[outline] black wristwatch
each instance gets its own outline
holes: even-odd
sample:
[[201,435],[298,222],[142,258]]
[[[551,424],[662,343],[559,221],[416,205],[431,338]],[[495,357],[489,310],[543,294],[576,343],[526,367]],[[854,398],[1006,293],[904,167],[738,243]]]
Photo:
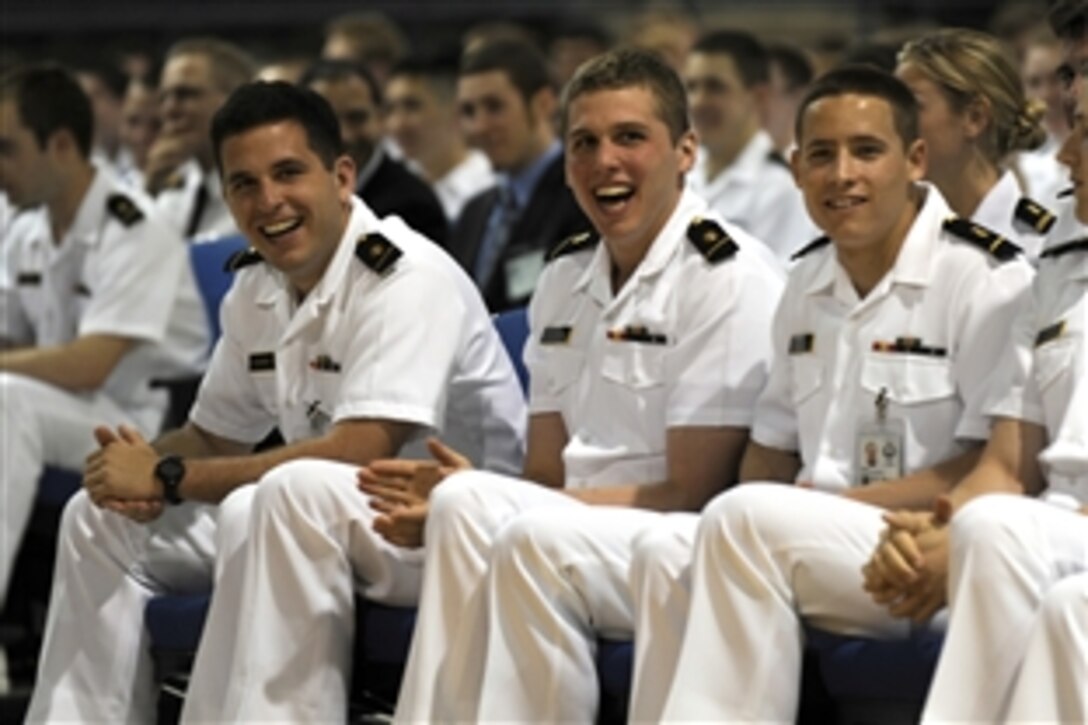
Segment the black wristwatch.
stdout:
[[183,499],[180,494],[179,488],[186,472],[184,461],[179,455],[168,455],[161,458],[155,467],[154,472],[155,477],[161,482],[163,489],[163,498],[169,505],[177,505],[183,503]]

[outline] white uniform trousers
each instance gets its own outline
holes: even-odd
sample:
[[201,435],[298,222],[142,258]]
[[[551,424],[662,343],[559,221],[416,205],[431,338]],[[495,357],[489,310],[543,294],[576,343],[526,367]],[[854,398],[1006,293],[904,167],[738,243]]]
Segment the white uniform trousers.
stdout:
[[[36,498],[38,481],[45,466],[49,464],[81,472],[86,457],[97,448],[93,433],[94,426],[105,425],[115,428],[121,424],[138,425],[109,398],[99,393],[75,394],[26,376],[0,371],[0,608],[5,601],[14,562]],[[145,436],[155,431],[142,430]]]
[[692,561],[691,604],[673,682],[662,713],[662,721],[695,720],[725,722],[751,721],[793,723],[798,703],[804,639],[803,620],[825,630],[848,635],[902,638],[909,634],[908,622],[892,618],[884,608],[876,605],[862,588],[862,566],[869,560],[885,526],[879,508],[825,493],[783,484],[743,484],[717,497],[703,512]]
[[253,493],[246,536],[239,555],[217,571],[214,594],[183,711],[183,721],[192,723],[263,722],[341,722],[346,718],[355,630],[355,592],[372,600],[395,605],[415,605],[419,589],[422,553],[390,545],[371,529],[377,515],[357,486],[357,466],[323,460],[301,459],[283,464],[264,475]]
[[584,506],[573,509],[542,509],[517,515],[500,533],[494,548],[488,580],[488,635],[477,717],[482,722],[593,722],[598,712],[599,687],[595,664],[598,635],[613,639],[630,640],[635,625],[629,583],[634,540],[666,519],[661,513],[629,508]]
[[[1058,581],[1088,570],[1088,518],[1033,499],[1018,496],[990,495],[971,502],[953,517],[949,578],[950,615],[948,631],[922,720],[937,723],[965,721],[996,722],[1013,715],[1008,703],[1018,676],[1038,689],[1032,693],[1024,691],[1016,702],[1018,721],[1049,721],[1056,706],[1054,690],[1069,674],[1044,681],[1045,672],[1058,664],[1049,652],[1070,648],[1064,655],[1069,662],[1079,656],[1080,677],[1062,705],[1081,715],[1059,721],[1085,722],[1086,680],[1083,675],[1088,648],[1084,632],[1088,625],[1088,612],[1081,592],[1079,622],[1068,624],[1081,634],[1061,644],[1053,640],[1064,629],[1062,609],[1072,600],[1057,589],[1053,603],[1047,595]],[[1024,655],[1031,650],[1037,662],[1052,658],[1042,671],[1029,671]]]
[[[211,584],[216,534],[215,508],[193,504],[170,507],[155,521],[145,526],[94,506],[82,491],[69,502],[62,516],[52,594],[35,690],[28,711],[27,722],[144,723],[155,722],[156,703],[148,635],[143,623],[145,605],[150,598],[164,592],[188,593],[206,591]],[[221,532],[243,528],[234,521],[244,521],[245,511],[220,508]],[[228,551],[238,542],[219,539]]]
[[691,581],[690,565],[699,519],[698,514],[684,513],[665,514],[653,527],[639,532],[634,541],[630,577],[630,586],[635,619],[634,660],[629,707],[629,721],[636,723],[659,723],[665,699],[671,687],[681,643],[685,631],[690,601]]
[[432,492],[427,527],[422,591],[416,627],[397,705],[396,721],[403,723],[460,722],[477,720],[475,713],[487,642],[486,577],[491,559],[492,547],[501,528],[517,514],[530,509],[547,506],[582,507],[581,503],[554,489],[509,477],[478,471],[468,471],[451,475]]

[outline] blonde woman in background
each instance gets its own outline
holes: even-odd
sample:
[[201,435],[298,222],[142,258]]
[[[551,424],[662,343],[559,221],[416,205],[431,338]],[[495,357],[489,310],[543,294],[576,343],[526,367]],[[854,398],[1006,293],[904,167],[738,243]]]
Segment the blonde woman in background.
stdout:
[[910,87],[919,104],[920,133],[927,146],[929,163],[926,176],[939,190],[956,213],[1001,234],[1019,245],[1033,262],[1038,257],[1045,234],[1053,224],[1054,215],[1040,203],[1025,197],[1014,174],[1006,166],[1012,154],[1040,147],[1047,138],[1042,124],[1046,104],[1027,100],[1019,72],[1007,49],[992,36],[966,29],[942,29],[906,43],[900,53],[896,75]]

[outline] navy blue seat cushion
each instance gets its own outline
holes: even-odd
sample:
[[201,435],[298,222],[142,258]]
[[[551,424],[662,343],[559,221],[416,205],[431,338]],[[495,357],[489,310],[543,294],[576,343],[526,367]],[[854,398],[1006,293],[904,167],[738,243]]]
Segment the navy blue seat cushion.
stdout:
[[153,649],[178,652],[195,652],[204,626],[211,594],[207,593],[163,595],[152,598],[145,609],[145,625],[151,639]]
[[822,676],[829,692],[834,699],[878,699],[920,701],[924,700],[934,672],[943,639],[943,633],[925,630],[914,631],[906,640],[884,640],[838,635],[810,628],[807,632],[808,646],[818,654]]
[[37,501],[42,504],[57,508],[63,508],[69,498],[81,489],[82,471],[70,470],[55,467],[47,466],[39,479]]
[[633,661],[633,643],[629,641],[617,641],[602,639],[598,641],[597,666],[600,688],[603,694],[610,696],[626,704],[631,685]]
[[358,616],[357,620],[356,653],[366,661],[373,664],[402,664],[406,662],[416,619],[416,608],[396,607],[372,603],[357,597],[356,601]]

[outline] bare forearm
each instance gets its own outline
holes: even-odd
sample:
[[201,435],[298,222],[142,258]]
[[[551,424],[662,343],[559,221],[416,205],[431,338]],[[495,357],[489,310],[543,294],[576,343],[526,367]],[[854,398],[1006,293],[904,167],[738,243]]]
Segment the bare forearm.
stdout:
[[121,338],[100,336],[92,338],[81,338],[60,346],[24,348],[0,352],[0,369],[29,377],[74,392],[96,390],[102,386],[120,359],[132,343]]
[[760,481],[794,482],[801,468],[800,458],[796,453],[788,451],[766,447],[751,440],[745,450],[740,469],[740,478],[741,482]]
[[154,441],[152,445],[161,455],[171,454],[194,459],[221,456],[241,456],[252,448],[248,445],[226,440],[213,435],[195,426],[191,422],[180,428],[167,432]]
[[394,457],[411,430],[410,425],[362,423],[363,431],[335,430],[322,437],[300,441],[256,454],[227,456],[211,458],[200,458],[187,462],[186,474],[180,486],[180,495],[186,499],[217,503],[238,486],[257,481],[273,468],[292,459],[313,458],[344,462],[361,466],[377,459]]
[[596,488],[567,490],[566,493],[586,504],[608,506],[631,507],[660,511],[698,511],[707,501],[695,499],[689,492],[682,488],[666,482],[652,484],[638,485],[621,485]]
[[978,496],[995,493],[1021,495],[1025,492],[1023,483],[1016,474],[1000,461],[990,457],[984,456],[974,470],[953,489],[949,497],[954,512]]
[[899,479],[876,483],[848,490],[844,495],[848,498],[891,510],[926,510],[932,507],[934,500],[939,496],[948,492],[975,467],[981,452],[981,446],[977,446],[939,464]]

